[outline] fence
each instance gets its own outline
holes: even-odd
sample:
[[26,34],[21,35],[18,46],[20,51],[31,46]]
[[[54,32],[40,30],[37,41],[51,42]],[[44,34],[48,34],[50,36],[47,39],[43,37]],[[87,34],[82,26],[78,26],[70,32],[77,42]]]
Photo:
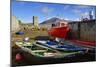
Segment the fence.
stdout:
[[76,22],[78,21],[74,22],[70,22],[69,25],[72,31],[71,32],[72,35],[71,35],[73,39],[76,39],[84,41],[89,41],[94,42],[96,39],[96,20],[87,20],[89,21],[84,21]]

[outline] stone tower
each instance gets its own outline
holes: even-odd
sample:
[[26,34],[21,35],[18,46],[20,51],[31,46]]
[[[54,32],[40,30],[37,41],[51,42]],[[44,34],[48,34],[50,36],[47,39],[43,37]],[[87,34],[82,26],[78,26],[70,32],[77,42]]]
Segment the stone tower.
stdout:
[[38,28],[38,17],[37,16],[33,16],[33,24],[35,28]]

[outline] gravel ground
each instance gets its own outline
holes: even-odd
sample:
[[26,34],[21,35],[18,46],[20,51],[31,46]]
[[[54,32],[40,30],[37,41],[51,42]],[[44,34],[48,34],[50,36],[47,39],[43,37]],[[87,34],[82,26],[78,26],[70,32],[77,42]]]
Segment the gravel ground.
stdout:
[[[84,55],[79,55],[69,58],[54,59],[44,59],[38,58],[26,52],[25,52],[19,48],[15,45],[15,41],[23,41],[23,38],[28,37],[30,37],[30,41],[32,41],[36,38],[37,40],[40,36],[40,39],[44,39],[42,38],[47,39],[49,38],[48,35],[47,31],[33,31],[29,30],[27,31],[23,31],[26,33],[23,35],[18,35],[12,34],[11,44],[12,48],[11,53],[12,54],[11,57],[11,62],[12,66],[21,66],[30,65],[34,65],[49,64],[64,63],[80,62],[82,62],[95,61],[96,59],[95,58],[95,54],[90,54],[88,53]],[[21,61],[16,61],[15,57],[17,53],[22,53],[24,57],[25,58]],[[46,37],[43,37],[44,36]]]
[[[25,52],[22,50],[18,48],[13,48],[12,51],[12,58],[11,56],[12,60],[12,63],[11,61],[13,67],[14,66],[19,66],[32,65],[36,65],[47,64],[51,64],[62,63],[66,63],[79,62],[85,62],[92,61],[96,61],[95,56],[95,54],[91,54],[87,53],[88,54],[74,56],[70,58],[71,57],[68,58],[64,57],[66,58],[56,59],[46,59],[38,58],[26,52]],[[15,57],[17,53],[22,53],[24,57],[24,60],[20,61],[21,62],[16,61]]]

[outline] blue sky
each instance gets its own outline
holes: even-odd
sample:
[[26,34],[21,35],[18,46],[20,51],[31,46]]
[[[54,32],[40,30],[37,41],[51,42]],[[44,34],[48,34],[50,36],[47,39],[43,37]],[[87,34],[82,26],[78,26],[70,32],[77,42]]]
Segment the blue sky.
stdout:
[[95,19],[96,11],[95,12],[96,7],[94,6],[79,5],[65,4],[55,4],[45,3],[31,2],[23,2],[13,1],[12,4],[12,15],[16,16],[18,19],[25,23],[31,23],[32,21],[32,17],[34,16],[38,16],[39,18],[39,23],[43,22],[44,21],[53,17],[55,17],[62,18],[62,19],[75,21],[79,20],[81,16],[88,17],[89,10],[90,11],[92,11],[94,19]]

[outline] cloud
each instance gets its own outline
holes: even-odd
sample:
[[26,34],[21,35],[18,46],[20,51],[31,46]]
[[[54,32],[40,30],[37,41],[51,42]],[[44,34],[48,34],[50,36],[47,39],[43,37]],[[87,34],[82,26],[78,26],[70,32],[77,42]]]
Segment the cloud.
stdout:
[[73,12],[78,14],[82,12],[80,11],[82,10],[76,9],[74,10],[73,11]]
[[25,5],[26,3],[27,2],[22,2],[24,1],[18,3],[21,5]]
[[80,18],[76,18],[76,19],[73,20],[75,21],[80,21]]
[[89,12],[82,12],[81,10],[77,9],[73,10],[74,13],[82,16],[86,16],[89,15]]
[[80,16],[86,17],[90,14],[87,12],[83,12],[85,13],[81,13]]
[[86,16],[90,14],[87,12],[84,13],[85,17]]
[[42,12],[45,14],[47,14],[47,15],[53,11],[53,9],[49,8],[45,6],[45,7],[42,8]]
[[[86,9],[84,10],[89,9],[90,9],[91,6],[81,5],[77,5],[79,6],[75,6],[73,10],[74,13],[79,14],[79,15],[83,13],[81,10],[82,9]],[[86,12],[85,15],[87,14]]]
[[70,20],[69,18],[66,17],[64,18],[61,19]]
[[81,5],[79,5],[74,8],[81,9],[87,9],[91,7],[92,6]]
[[78,9],[74,9],[73,12],[75,15],[82,16],[84,15],[82,11]]
[[65,5],[63,9],[66,10],[71,6],[67,5],[66,6]]

